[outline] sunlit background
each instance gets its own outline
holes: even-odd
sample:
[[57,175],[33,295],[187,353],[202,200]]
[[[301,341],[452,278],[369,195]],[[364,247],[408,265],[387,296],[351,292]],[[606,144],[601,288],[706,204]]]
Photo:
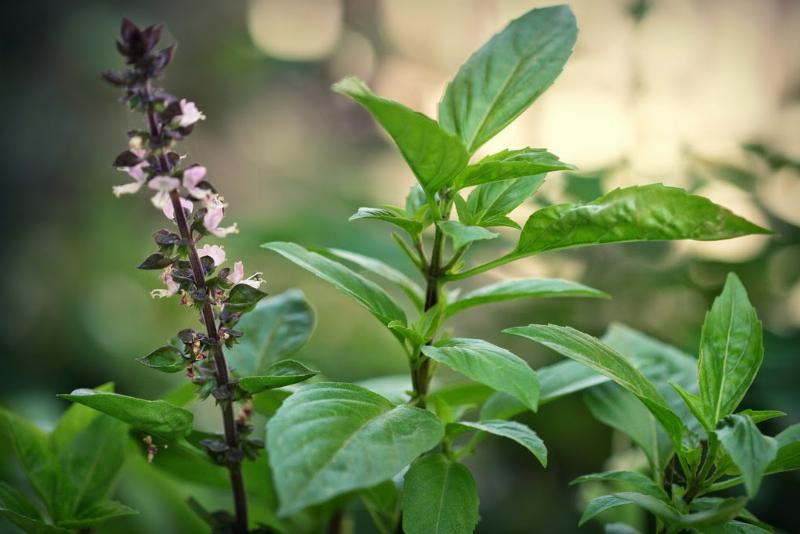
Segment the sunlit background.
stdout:
[[[298,356],[338,381],[405,372],[404,356],[376,320],[349,299],[257,245],[270,239],[293,240],[309,246],[334,246],[383,257],[408,271],[385,226],[346,220],[360,205],[400,204],[413,180],[401,157],[363,111],[328,89],[331,83],[350,73],[364,78],[377,92],[433,115],[445,84],[468,55],[511,19],[544,2],[511,0],[288,0],[140,2],[55,1],[10,3],[1,18],[0,149],[3,317],[0,321],[0,401],[47,426],[66,407],[54,394],[113,380],[122,393],[156,397],[182,379],[150,372],[133,361],[195,320],[190,312],[148,296],[159,283],[154,274],[134,269],[151,249],[150,234],[164,223],[145,197],[114,199],[110,187],[121,179],[110,163],[125,146],[125,130],[137,124],[97,73],[121,65],[113,45],[122,15],[142,24],[163,22],[180,47],[164,83],[172,93],[195,100],[208,117],[184,146],[191,159],[204,164],[230,204],[229,218],[238,221],[241,233],[225,239],[229,257],[244,258],[247,269],[263,271],[271,294],[301,286],[319,314],[316,334]],[[566,324],[600,335],[611,321],[623,322],[694,353],[704,313],[730,270],[740,274],[764,323],[767,351],[762,371],[746,403],[751,408],[777,408],[794,415],[764,424],[773,433],[800,419],[800,31],[800,1],[586,0],[571,2],[581,28],[574,54],[554,86],[508,129],[481,149],[544,147],[580,168],[579,174],[550,176],[539,196],[546,202],[589,200],[617,186],[659,182],[701,193],[777,233],[722,242],[608,246],[540,256],[513,264],[492,276],[556,276],[580,281],[612,293],[611,302],[564,300],[519,302],[468,312],[452,326],[457,333],[503,344],[537,367],[557,358],[545,349],[501,335],[500,328],[540,321]],[[552,458],[546,471],[515,445],[492,440],[472,459],[481,498],[481,533],[574,532],[585,495],[566,483],[577,475],[602,469],[628,455],[629,444],[594,421],[578,397],[559,401],[524,419],[546,440]],[[140,532],[190,532],[197,528],[184,505],[181,489],[133,462],[120,477],[120,498],[144,513],[99,531]],[[799,532],[800,477],[787,474],[767,479],[752,511],[788,532]],[[0,478],[14,481],[20,477],[7,448],[0,451]],[[197,409],[201,425],[215,429],[217,413]],[[513,216],[521,222],[536,206],[531,203]],[[491,250],[512,247],[511,235]],[[600,532],[598,523],[580,531]],[[365,521],[357,532],[371,532]]]

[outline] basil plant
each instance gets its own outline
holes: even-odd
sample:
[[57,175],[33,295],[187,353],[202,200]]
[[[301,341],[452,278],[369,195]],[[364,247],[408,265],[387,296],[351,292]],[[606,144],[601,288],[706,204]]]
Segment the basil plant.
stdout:
[[[707,534],[759,533],[774,532],[745,508],[748,501],[757,495],[763,476],[800,468],[800,423],[789,427],[773,438],[763,435],[756,424],[785,414],[775,410],[736,410],[756,377],[764,356],[762,326],[740,280],[731,273],[722,292],[705,317],[697,359],[628,328],[616,325],[600,340],[569,327],[550,325],[532,325],[507,329],[507,333],[526,337],[594,370],[614,382],[595,387],[586,393],[586,402],[596,418],[624,433],[641,449],[650,464],[647,474],[637,471],[613,471],[581,476],[574,483],[596,482],[620,490],[590,500],[581,519],[581,524],[612,508],[633,504],[656,516],[658,532],[673,533],[689,531]],[[715,495],[720,491],[743,485],[744,496]]]
[[[277,410],[266,426],[266,445],[282,516],[290,517],[310,507],[360,496],[382,533],[400,529],[409,534],[472,532],[480,517],[474,477],[463,462],[488,434],[510,439],[529,450],[543,466],[548,462],[545,445],[532,428],[508,419],[512,415],[606,380],[589,368],[571,361],[535,371],[521,357],[477,337],[451,337],[443,328],[447,321],[468,308],[513,299],[555,297],[607,297],[604,292],[565,280],[535,278],[503,280],[464,293],[447,287],[505,264],[550,251],[607,243],[680,239],[717,240],[768,232],[705,198],[659,184],[618,189],[585,204],[550,205],[534,212],[521,228],[508,215],[538,191],[548,172],[575,168],[543,148],[522,147],[502,150],[476,160],[475,152],[528,108],[556,79],[570,55],[577,36],[576,20],[567,6],[534,9],[515,20],[471,56],[448,85],[440,103],[437,120],[373,93],[364,82],[350,76],[333,85],[333,90],[362,106],[393,140],[417,181],[402,206],[359,207],[351,221],[381,221],[396,227],[392,238],[419,272],[415,280],[377,258],[337,249],[311,250],[295,243],[272,242],[262,245],[326,281],[362,305],[389,330],[406,355],[409,369],[408,392],[388,398],[354,383],[318,382],[299,387]],[[485,263],[475,262],[470,252],[499,237],[499,226],[516,233],[515,244],[508,252]],[[469,379],[472,383],[436,389],[433,378],[442,365]],[[378,282],[399,287],[408,302],[397,302]]]

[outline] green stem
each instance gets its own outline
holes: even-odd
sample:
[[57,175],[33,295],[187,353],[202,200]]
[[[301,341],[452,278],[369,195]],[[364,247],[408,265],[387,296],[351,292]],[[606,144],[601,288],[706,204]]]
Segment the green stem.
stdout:
[[517,258],[513,257],[515,256],[507,255],[468,270],[457,273],[448,274],[441,277],[441,281],[449,282],[452,281],[465,279],[487,271],[510,262]]

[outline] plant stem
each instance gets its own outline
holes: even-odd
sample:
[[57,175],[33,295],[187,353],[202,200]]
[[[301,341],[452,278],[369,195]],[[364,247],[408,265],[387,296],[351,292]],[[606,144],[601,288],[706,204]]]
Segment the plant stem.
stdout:
[[[186,246],[196,288],[204,291],[208,298],[205,276],[189,226],[177,190],[171,190],[170,197],[180,236]],[[213,355],[216,368],[218,386],[229,394],[228,388],[230,380],[227,364],[217,329],[215,317],[210,302],[207,297],[202,306],[202,318],[205,325],[208,337],[214,341]],[[246,534],[248,530],[247,500],[241,468],[241,459],[227,462],[233,494],[235,511],[235,533]],[[228,397],[221,401],[225,442],[231,450],[241,452],[241,447],[238,438],[232,400]],[[161,135],[152,107],[147,111],[147,119],[152,138],[157,138]],[[162,173],[168,174],[171,169],[163,150],[157,159]]]

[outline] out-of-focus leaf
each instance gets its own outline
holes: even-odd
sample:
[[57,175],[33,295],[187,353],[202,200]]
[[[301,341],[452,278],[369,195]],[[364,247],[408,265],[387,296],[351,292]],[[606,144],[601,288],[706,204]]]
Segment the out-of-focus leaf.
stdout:
[[351,98],[365,108],[386,131],[392,138],[423,188],[430,197],[444,187],[450,184],[468,163],[468,154],[460,139],[443,129],[437,122],[421,113],[412,110],[395,101],[379,97],[371,92],[364,83],[356,78],[348,77],[333,85],[333,91]]
[[413,463],[405,476],[403,496],[403,531],[407,534],[467,534],[472,533],[479,519],[478,512],[478,496],[474,480],[468,468],[462,464],[448,460],[441,452],[424,456]]
[[577,34],[577,28],[574,16],[568,6],[555,6],[530,11],[510,23],[472,55],[449,84],[439,107],[439,120],[445,129],[459,134],[470,154],[499,132],[519,115],[550,86],[559,74],[571,53]]
[[430,412],[406,405],[396,406],[385,398],[355,385],[339,383],[320,383],[303,387],[286,400],[267,424],[267,446],[276,486],[281,502],[280,515],[287,515],[345,492],[374,485],[395,475],[415,458],[438,443],[444,433],[441,423]]
[[[50,440],[53,446],[54,450],[62,450],[78,435],[84,431],[96,418],[100,416],[100,412],[80,404],[72,404],[60,417],[50,435]],[[97,391],[114,392],[114,384],[110,382],[101,385],[94,389]],[[191,383],[186,384],[192,387],[194,387]]]
[[438,346],[424,346],[421,351],[427,356],[474,380],[487,385],[498,391],[503,391],[517,398],[530,409],[535,411],[538,407],[539,383],[536,374],[524,360],[506,350],[479,339],[453,338]]
[[309,340],[314,328],[314,312],[300,290],[290,289],[279,295],[265,299],[239,321],[236,328],[244,334],[238,343],[226,351],[226,357],[237,375],[242,377],[254,375],[264,372],[269,365],[296,352]]
[[66,400],[84,405],[114,417],[128,424],[133,428],[162,436],[166,438],[186,435],[191,430],[193,419],[192,413],[162,400],[147,400],[118,394],[87,389],[78,389],[69,394],[57,395]]
[[126,516],[139,514],[139,512],[119,502],[109,500],[94,503],[79,511],[77,515],[70,519],[62,521],[58,525],[68,528],[77,528],[81,529],[94,526],[110,520]]
[[627,486],[633,491],[654,497],[665,502],[670,501],[663,488],[648,477],[638,472],[626,471],[610,471],[581,476],[572,481],[570,484],[574,484],[600,481],[617,483]]

